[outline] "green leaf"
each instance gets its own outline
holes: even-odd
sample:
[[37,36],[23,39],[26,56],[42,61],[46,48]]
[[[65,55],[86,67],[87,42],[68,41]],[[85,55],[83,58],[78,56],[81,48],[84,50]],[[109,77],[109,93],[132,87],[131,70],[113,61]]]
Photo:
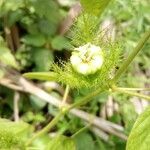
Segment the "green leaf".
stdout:
[[70,138],[60,135],[61,136],[58,136],[52,139],[49,143],[47,147],[47,150],[76,150],[74,141]]
[[62,36],[58,36],[54,37],[51,43],[51,44],[53,48],[53,49],[58,50],[69,49],[73,48],[72,47],[70,43],[67,38],[66,38]]
[[1,11],[0,16],[4,15],[10,11],[15,11],[20,8],[24,7],[24,1],[20,0],[12,0],[14,1],[10,0],[0,0],[0,11],[1,9],[0,13]]
[[132,130],[130,134],[128,139],[127,144],[126,150],[149,150],[150,148],[150,107],[148,107],[138,118],[134,125]]
[[42,100],[36,96],[34,95],[30,95],[30,97],[31,103],[34,108],[39,110],[43,108],[46,104],[48,102],[46,102]]
[[30,0],[29,2],[29,6],[33,6],[35,10],[35,13],[40,16],[38,17],[40,18],[42,17],[47,19],[51,22],[57,24],[58,21],[60,17],[60,12],[59,14],[58,6],[56,2],[52,0],[43,0],[45,1],[41,0]]
[[36,66],[35,71],[49,71],[51,66],[53,62],[53,53],[48,49],[42,48],[38,48],[40,49],[34,49],[32,52],[33,62],[34,62]]
[[45,37],[41,34],[31,34],[24,36],[21,41],[25,43],[26,44],[34,46],[39,47],[43,46],[46,42],[46,41]]
[[22,18],[24,14],[24,13],[21,9],[17,9],[17,10],[12,12],[8,14],[8,25],[11,26],[21,19],[22,19]]
[[22,146],[22,149],[26,148],[22,145],[24,145],[23,139],[24,141],[25,136],[26,136],[28,135],[24,135],[29,131],[30,126],[27,124],[23,122],[17,122],[19,123],[12,122],[8,120],[4,119],[0,119],[0,148],[3,148],[3,150],[5,149],[5,150],[14,148],[18,149],[16,148],[21,148]]
[[57,30],[57,28],[56,24],[51,22],[51,21],[41,18],[42,19],[38,19],[38,24],[36,24],[39,31],[37,32],[41,31],[40,32],[45,35],[50,37],[55,35],[55,34]]
[[44,135],[42,136],[41,136],[34,140],[33,144],[32,142],[33,149],[38,150],[48,150],[46,149],[48,142],[49,144],[50,138],[48,135]]
[[83,149],[88,150],[94,150],[95,148],[94,142],[90,134],[89,134],[85,132],[81,132],[81,133],[76,135],[74,138],[75,144],[76,142],[77,150],[85,150]]
[[55,79],[57,74],[53,72],[32,72],[30,73],[26,73],[22,75],[25,77],[31,79],[43,80],[50,81],[55,81]]
[[87,13],[88,13],[98,16],[102,13],[111,0],[80,0],[82,5]]
[[19,68],[14,56],[13,55],[8,48],[0,45],[0,61],[5,64],[13,67],[17,69]]

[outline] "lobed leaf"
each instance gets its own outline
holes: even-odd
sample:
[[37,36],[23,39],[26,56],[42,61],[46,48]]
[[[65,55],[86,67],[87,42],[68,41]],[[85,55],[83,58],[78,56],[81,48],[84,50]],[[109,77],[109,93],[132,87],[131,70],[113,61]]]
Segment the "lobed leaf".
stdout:
[[17,148],[24,150],[25,147],[23,146],[24,144],[24,138],[26,138],[26,135],[29,130],[30,126],[27,124],[23,122],[17,122],[19,123],[12,122],[8,120],[4,119],[0,119],[0,148],[7,150],[8,149],[19,149]]

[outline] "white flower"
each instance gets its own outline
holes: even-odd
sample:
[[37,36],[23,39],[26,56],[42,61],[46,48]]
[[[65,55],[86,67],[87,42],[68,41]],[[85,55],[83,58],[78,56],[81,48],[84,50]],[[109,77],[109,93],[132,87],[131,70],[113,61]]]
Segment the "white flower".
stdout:
[[85,75],[93,74],[97,72],[102,66],[103,62],[103,53],[100,47],[92,44],[91,43],[87,43],[87,44],[74,49],[74,52],[72,52],[72,55],[70,59],[72,65],[74,69],[75,70],[79,73]]

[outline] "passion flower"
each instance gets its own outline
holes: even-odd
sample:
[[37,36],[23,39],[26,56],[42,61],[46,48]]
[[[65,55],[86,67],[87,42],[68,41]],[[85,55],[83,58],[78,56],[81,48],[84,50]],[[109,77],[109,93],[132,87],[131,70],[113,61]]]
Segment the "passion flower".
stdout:
[[103,61],[103,54],[102,49],[98,46],[94,45],[90,43],[88,43],[84,45],[74,49],[74,52],[72,52],[72,55],[70,59],[72,65],[75,71],[76,71],[81,74],[86,75],[94,74],[95,73],[102,67]]

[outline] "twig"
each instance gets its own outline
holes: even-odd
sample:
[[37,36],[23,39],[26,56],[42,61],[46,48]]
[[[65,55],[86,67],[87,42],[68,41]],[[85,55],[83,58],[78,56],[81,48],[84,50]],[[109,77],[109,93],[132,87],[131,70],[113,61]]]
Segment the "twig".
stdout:
[[15,90],[14,97],[14,118],[15,122],[18,122],[19,120],[19,108],[18,104],[20,97],[19,93],[16,91]]
[[8,25],[8,23],[7,16],[4,16],[4,27],[5,37],[8,45],[11,50],[14,50],[13,40],[11,35],[11,31]]
[[[105,120],[99,117],[94,116],[88,113],[78,109],[73,109],[69,112],[76,116],[88,122],[91,122],[91,116],[93,116],[93,120],[91,124],[96,126],[104,131],[115,135],[125,140],[127,139],[127,137],[126,135],[122,133],[123,129],[123,127],[119,125],[113,123]],[[23,78],[23,77],[20,76],[16,78],[12,78],[16,80],[16,83],[18,83],[20,88],[18,89],[22,89],[22,92],[27,92],[31,94],[35,95],[45,101],[57,107],[60,107],[62,101],[52,96],[35,85]],[[2,83],[7,87],[8,87],[7,82],[6,84]],[[8,78],[10,79],[13,77],[11,76]]]
[[96,135],[106,142],[108,142],[109,138],[109,135],[101,130],[93,126],[93,127],[90,128],[91,131]]
[[0,79],[0,84],[7,87],[16,91],[23,91],[23,88],[22,87],[11,83],[12,82],[8,79],[4,78],[2,79]]
[[107,117],[109,118],[113,116],[114,112],[113,104],[114,106],[113,98],[110,94],[108,97],[108,99],[106,103],[106,109]]
[[59,28],[59,34],[62,35],[63,35],[69,30],[73,23],[75,18],[79,15],[81,11],[81,7],[80,3],[77,3],[71,7],[69,11],[67,16],[61,24]]
[[[85,128],[80,130],[83,130],[81,132],[85,130],[85,129],[89,129],[90,130],[96,135],[106,142],[108,142],[109,136],[107,133],[100,129],[95,126],[92,126],[91,123],[89,123],[85,122],[84,125],[85,123]],[[77,133],[73,134],[75,135],[79,133],[78,131]],[[73,137],[73,136],[72,135],[72,137]]]
[[20,44],[19,34],[19,30],[17,26],[18,25],[13,25],[11,28],[11,34],[13,42],[13,43],[15,50],[19,48]]
[[[94,125],[99,128],[106,132],[110,133],[119,137],[125,140],[127,140],[127,136],[121,132],[119,132],[123,130],[123,127],[122,127],[111,122],[105,120],[99,117],[97,117],[93,115],[87,113],[78,109],[73,109],[69,111],[74,115],[79,117],[80,118],[81,118],[86,121],[89,122],[91,122],[91,124]],[[93,118],[92,123],[91,120],[91,116],[93,116]]]

